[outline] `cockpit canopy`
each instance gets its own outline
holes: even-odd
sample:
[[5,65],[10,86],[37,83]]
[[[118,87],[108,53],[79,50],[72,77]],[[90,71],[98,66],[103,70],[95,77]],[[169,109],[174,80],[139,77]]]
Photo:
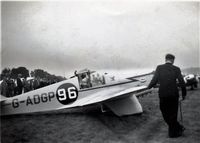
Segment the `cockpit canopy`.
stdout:
[[77,72],[77,71],[74,72],[75,76],[79,77],[78,78],[80,89],[90,88],[93,87],[100,86],[105,84],[105,79],[104,75],[100,75],[99,73],[96,73],[96,71],[92,71],[88,69],[84,69]]

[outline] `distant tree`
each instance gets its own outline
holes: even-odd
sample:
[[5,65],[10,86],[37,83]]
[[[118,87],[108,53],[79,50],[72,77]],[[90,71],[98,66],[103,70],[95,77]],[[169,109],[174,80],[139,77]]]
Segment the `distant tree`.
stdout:
[[11,78],[12,78],[16,79],[18,74],[17,71],[16,67],[15,69],[14,67],[11,71]]
[[11,73],[11,72],[10,68],[4,68],[1,73],[1,79],[3,79],[3,77],[10,77]]
[[17,78],[18,74],[21,74],[23,78],[29,77],[29,70],[25,67],[20,67],[16,68],[13,68],[11,71],[11,77],[13,78]]
[[24,67],[19,67],[18,69],[19,73],[21,73],[23,78],[24,77],[26,77],[24,78],[29,77],[29,70]]
[[38,78],[38,77],[41,78],[45,78],[45,74],[47,74],[43,71],[45,70],[39,69],[35,69],[34,72],[34,76]]
[[60,81],[66,80],[66,78],[61,76],[56,76],[57,80]]
[[50,82],[58,82],[63,80],[67,78],[65,78],[60,76],[57,76],[53,74],[48,73],[48,72],[41,69],[35,69],[34,72],[33,71],[35,77],[48,80]]

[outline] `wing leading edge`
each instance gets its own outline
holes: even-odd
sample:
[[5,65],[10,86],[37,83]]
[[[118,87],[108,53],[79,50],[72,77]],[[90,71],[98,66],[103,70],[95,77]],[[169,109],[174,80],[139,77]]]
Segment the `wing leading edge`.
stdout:
[[116,100],[123,98],[125,98],[133,94],[139,95],[140,92],[147,90],[147,86],[142,86],[138,87],[134,87],[126,89],[120,87],[116,87],[114,88],[101,91],[95,93],[87,96],[84,98],[80,99],[76,101],[71,105],[66,105],[62,107],[58,108],[61,109],[68,108],[79,107],[88,105],[98,103],[107,101]]
[[138,87],[134,87],[126,89],[120,88],[122,87],[117,87],[110,89],[102,91],[97,92],[86,97],[82,99],[78,100],[73,104],[70,106],[64,106],[58,109],[60,109],[76,107],[80,107],[92,104],[95,104],[100,103],[107,106],[109,108],[118,116],[122,116],[127,115],[142,113],[143,111],[142,107],[137,98],[138,96],[151,92],[150,90],[147,90],[147,86],[142,86]]

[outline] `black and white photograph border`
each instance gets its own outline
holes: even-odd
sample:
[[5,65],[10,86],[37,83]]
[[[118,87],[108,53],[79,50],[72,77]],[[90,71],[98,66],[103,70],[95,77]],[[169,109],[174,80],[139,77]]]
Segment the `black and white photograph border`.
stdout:
[[[1,92],[0,103],[1,107],[0,130],[0,138],[2,143],[68,143],[89,143],[116,143],[185,143],[189,142],[198,143],[200,139],[200,48],[200,1],[160,1],[104,0],[43,0],[30,1],[1,1],[1,39],[0,60],[1,64],[0,83]],[[173,92],[174,85],[178,90],[176,96],[179,97],[177,104],[177,121],[183,126],[180,135],[171,136],[172,128],[167,120],[172,115],[166,117],[161,104],[162,96]],[[176,74],[175,83],[169,80]],[[162,94],[163,84],[166,91]]]

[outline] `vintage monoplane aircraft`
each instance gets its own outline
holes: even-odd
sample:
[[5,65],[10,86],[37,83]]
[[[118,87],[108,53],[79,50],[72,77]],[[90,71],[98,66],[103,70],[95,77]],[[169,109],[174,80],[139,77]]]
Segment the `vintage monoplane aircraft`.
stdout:
[[118,81],[113,78],[106,78],[106,76],[103,76],[87,69],[80,71],[75,73],[75,75],[68,79],[54,84],[19,95],[14,97],[6,98],[1,95],[1,115],[5,115],[20,114],[38,112],[57,110],[69,108],[80,107],[93,104],[97,104],[106,106],[114,113],[119,116],[134,114],[143,112],[142,108],[137,98],[139,96],[150,92],[152,91],[147,89],[147,85],[152,77],[153,73],[144,74],[132,77],[127,78],[123,80]]

